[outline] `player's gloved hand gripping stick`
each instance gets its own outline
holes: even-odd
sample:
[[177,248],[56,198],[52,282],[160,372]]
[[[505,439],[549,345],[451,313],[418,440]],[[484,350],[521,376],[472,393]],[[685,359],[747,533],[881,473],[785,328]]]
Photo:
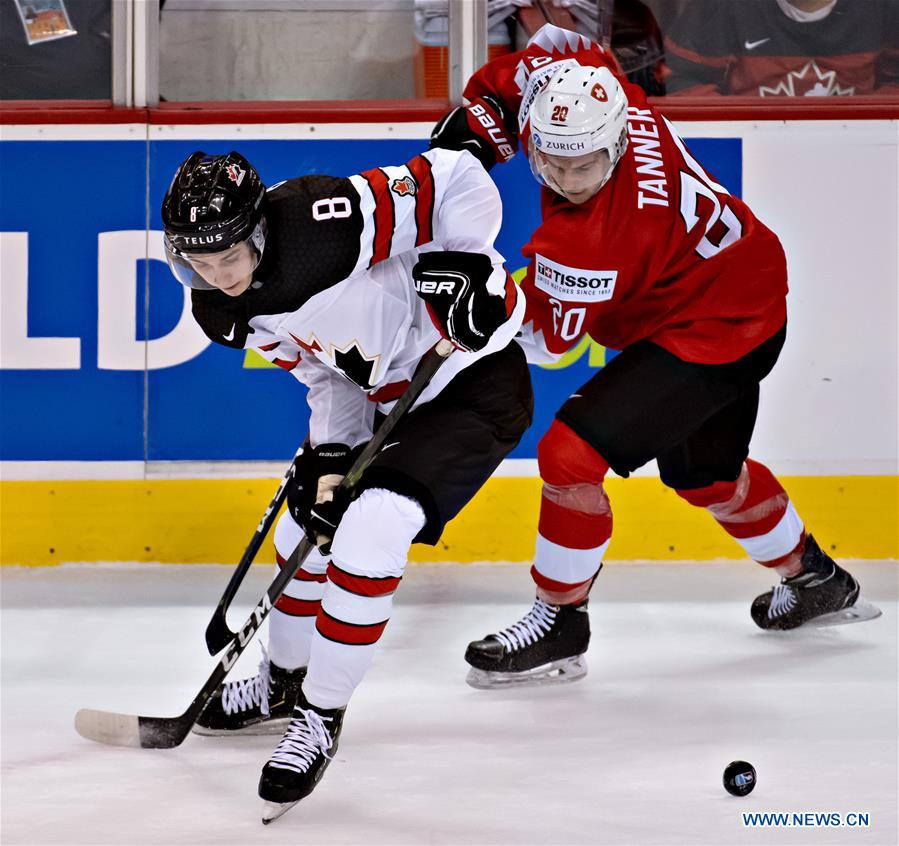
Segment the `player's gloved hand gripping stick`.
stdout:
[[[75,728],[81,736],[104,744],[144,748],[174,748],[182,743],[209,699],[236,663],[313,547],[308,538],[303,538],[237,634],[186,711],[178,716],[166,718],[121,714],[90,709],[80,709],[75,716]],[[341,486],[351,490],[358,482],[364,471],[398,422],[415,402],[437,371],[453,351],[453,344],[442,340],[423,360],[408,387],[341,482]]]

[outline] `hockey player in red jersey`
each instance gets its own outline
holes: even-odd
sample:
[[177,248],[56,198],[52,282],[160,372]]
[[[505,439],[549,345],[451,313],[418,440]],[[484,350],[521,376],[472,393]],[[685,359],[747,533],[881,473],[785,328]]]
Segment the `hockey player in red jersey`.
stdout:
[[636,87],[620,79],[608,54],[582,36],[548,24],[537,32],[523,51],[491,61],[470,80],[465,93],[470,105],[454,110],[435,127],[432,145],[475,150],[488,169],[524,146],[534,174],[542,184],[542,222],[522,251],[530,261],[522,286],[529,300],[521,340],[532,361],[549,360],[571,348],[585,334],[620,353],[564,403],[537,448],[543,487],[533,575],[538,596],[532,609],[514,625],[470,645],[466,654],[473,686],[577,679],[587,672],[582,656],[589,642],[587,599],[612,535],[612,508],[602,483],[610,468],[623,477],[655,458],[663,481],[691,504],[707,509],[752,558],[783,577],[781,584],[752,602],[751,617],[763,629],[786,629],[826,617],[860,618],[857,582],[818,546],[772,472],[747,456],[759,400],[759,383],[775,364],[786,336],[786,260],[778,238],[696,161],[672,127]]
[[[443,528],[463,507],[518,441],[532,419],[532,396],[525,356],[513,341],[526,306],[492,244],[501,222],[501,202],[490,177],[469,153],[433,149],[402,166],[377,168],[344,179],[312,174],[266,188],[250,163],[236,152],[223,157],[194,153],[179,168],[162,204],[166,254],[173,273],[191,291],[193,315],[209,339],[235,349],[251,348],[307,384],[311,415],[308,443],[296,466],[296,481],[275,531],[276,550],[283,565],[305,533],[320,547],[303,564],[271,613],[268,651],[255,678],[223,684],[198,720],[197,731],[208,734],[285,732],[259,779],[266,823],[312,792],[336,750],[346,705],[370,664],[388,620],[412,542],[437,543]],[[443,335],[457,347],[377,453],[348,501],[339,485],[358,451],[409,384],[420,361]]]

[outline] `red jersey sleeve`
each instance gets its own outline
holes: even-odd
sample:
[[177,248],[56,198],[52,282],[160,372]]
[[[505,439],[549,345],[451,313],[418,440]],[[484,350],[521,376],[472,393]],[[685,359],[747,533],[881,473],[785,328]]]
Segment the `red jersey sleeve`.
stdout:
[[629,144],[609,182],[590,200],[580,206],[543,191],[543,221],[522,252],[531,260],[523,286],[528,300],[527,316],[533,335],[550,354],[565,352],[585,334],[607,347],[619,350],[646,338],[685,360],[714,364],[736,360],[777,331],[785,320],[786,262],[778,238],[754,216],[749,208],[703,169],[666,119],[635,96],[628,110]]
[[540,89],[557,70],[568,65],[605,66],[618,73],[618,67],[613,56],[586,37],[547,23],[534,34],[523,50],[502,56],[486,64],[471,77],[464,91],[464,97],[470,101],[488,94],[498,99],[508,114],[516,115],[519,134],[525,127],[530,107]]

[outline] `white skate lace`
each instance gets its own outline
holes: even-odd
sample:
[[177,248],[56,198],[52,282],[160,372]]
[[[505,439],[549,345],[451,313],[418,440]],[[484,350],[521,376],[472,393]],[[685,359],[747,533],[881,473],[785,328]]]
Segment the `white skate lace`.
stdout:
[[330,722],[333,718],[323,717],[314,710],[297,709],[284,736],[274,752],[269,763],[279,768],[292,770],[299,773],[305,773],[320,752],[327,758],[332,758],[326,752],[333,745],[333,740],[325,722]]
[[239,681],[226,683],[223,688],[221,697],[224,713],[228,715],[258,707],[263,716],[269,716],[270,674],[270,663],[266,650],[262,647],[263,657],[258,668],[258,674],[254,677]]
[[772,597],[768,611],[768,618],[772,619],[778,616],[782,616],[794,608],[797,602],[797,597],[791,587],[784,584],[774,586]]
[[557,608],[546,603],[542,600],[537,598],[533,607],[520,621],[494,635],[495,638],[501,642],[507,651],[513,652],[525,646],[538,641],[552,626],[556,618]]

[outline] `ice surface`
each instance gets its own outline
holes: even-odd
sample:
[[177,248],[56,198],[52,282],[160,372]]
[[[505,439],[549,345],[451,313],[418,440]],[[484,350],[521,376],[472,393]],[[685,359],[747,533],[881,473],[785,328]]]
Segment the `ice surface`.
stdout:
[[[749,563],[698,563],[608,565],[594,590],[589,675],[575,684],[531,690],[477,691],[464,685],[466,642],[517,619],[531,604],[531,584],[525,567],[509,565],[418,565],[409,569],[376,663],[350,704],[337,757],[314,794],[276,823],[262,827],[256,781],[277,737],[210,738],[191,735],[179,749],[162,751],[108,748],[83,740],[73,731],[73,715],[81,706],[162,716],[183,712],[212,667],[202,633],[232,569],[206,566],[89,565],[42,569],[2,568],[2,843],[7,844],[509,844],[895,844],[897,840],[897,570],[895,562],[850,562],[866,597],[882,607],[883,617],[863,624],[789,633],[762,633],[749,621],[749,601],[769,585],[770,575]],[[869,828],[743,828],[741,811],[861,812],[870,814]],[[731,798],[721,787],[721,772],[732,759],[747,759],[758,769],[758,788],[746,799]],[[267,566],[252,570],[231,626],[240,624],[271,577]],[[231,676],[252,674],[259,654],[254,644]]]

